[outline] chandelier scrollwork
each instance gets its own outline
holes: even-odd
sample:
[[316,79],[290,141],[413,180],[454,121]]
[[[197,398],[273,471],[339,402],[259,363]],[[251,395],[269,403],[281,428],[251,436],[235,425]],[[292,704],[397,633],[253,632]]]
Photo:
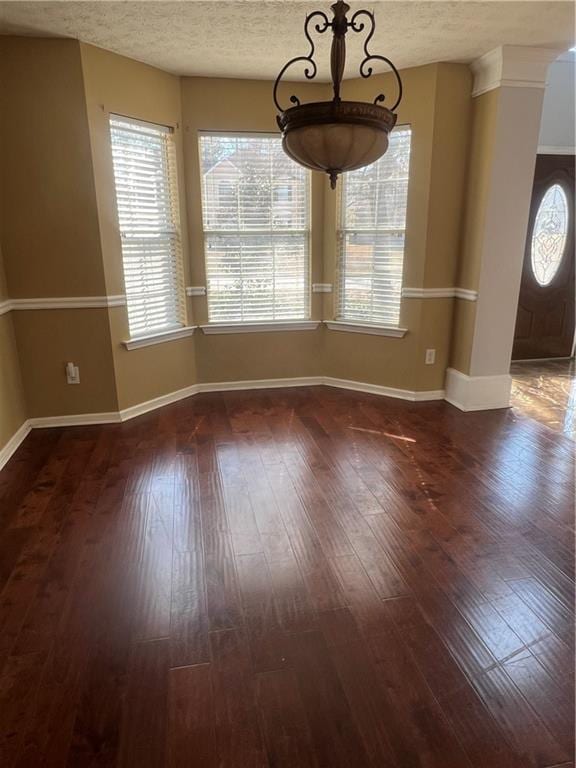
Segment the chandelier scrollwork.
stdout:
[[[304,34],[310,47],[308,54],[294,57],[283,66],[274,84],[273,100],[278,111],[277,122],[282,132],[284,149],[291,158],[308,168],[325,171],[329,176],[333,189],[340,173],[370,164],[384,154],[388,146],[388,135],[396,123],[396,110],[402,98],[402,82],[398,71],[388,57],[371,53],[369,47],[375,31],[375,18],[372,12],[362,9],[355,12],[349,21],[347,17],[350,6],[343,0],[339,0],[331,6],[333,17],[331,21],[323,11],[317,10],[307,15],[304,26]],[[383,93],[378,93],[372,103],[341,100],[341,88],[346,62],[346,34],[350,31],[357,33],[367,32],[363,46],[364,57],[359,67],[360,77],[367,79],[374,73],[373,64],[379,62],[385,63],[395,77],[397,88],[396,100],[390,108],[383,106],[386,98]],[[304,78],[312,81],[319,71],[314,57],[315,49],[312,33],[323,34],[329,30],[333,33],[330,63],[334,99],[328,102],[313,102],[303,104],[295,93],[289,97],[291,107],[283,108],[278,99],[278,90],[286,71],[298,63],[304,66]]]

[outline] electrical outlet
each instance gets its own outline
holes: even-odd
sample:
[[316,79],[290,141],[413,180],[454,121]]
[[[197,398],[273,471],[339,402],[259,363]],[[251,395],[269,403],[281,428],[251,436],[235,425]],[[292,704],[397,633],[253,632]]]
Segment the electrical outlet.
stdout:
[[79,367],[72,362],[68,362],[66,365],[66,376],[68,384],[79,384],[80,382]]
[[430,365],[435,363],[436,350],[434,349],[427,349],[425,355],[425,364]]

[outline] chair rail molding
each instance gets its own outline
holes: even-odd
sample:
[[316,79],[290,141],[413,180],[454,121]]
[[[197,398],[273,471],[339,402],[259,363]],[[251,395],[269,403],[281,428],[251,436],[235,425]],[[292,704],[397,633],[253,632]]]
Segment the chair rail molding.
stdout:
[[402,298],[423,299],[452,298],[457,298],[472,301],[476,301],[478,297],[478,292],[474,290],[455,287],[437,288],[418,288],[406,287],[402,289]]
[[10,300],[11,310],[38,310],[71,309],[105,308],[121,306],[126,306],[126,295],[111,295],[109,296],[58,297],[19,298]]

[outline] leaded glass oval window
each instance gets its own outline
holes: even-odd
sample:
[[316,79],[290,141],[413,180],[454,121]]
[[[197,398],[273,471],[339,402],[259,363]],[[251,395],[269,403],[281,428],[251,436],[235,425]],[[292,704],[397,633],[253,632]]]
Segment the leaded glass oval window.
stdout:
[[568,229],[568,203],[566,195],[562,187],[558,184],[553,184],[547,190],[541,202],[536,215],[532,236],[531,251],[531,261],[534,277],[540,286],[546,286],[551,283],[560,266],[565,249]]

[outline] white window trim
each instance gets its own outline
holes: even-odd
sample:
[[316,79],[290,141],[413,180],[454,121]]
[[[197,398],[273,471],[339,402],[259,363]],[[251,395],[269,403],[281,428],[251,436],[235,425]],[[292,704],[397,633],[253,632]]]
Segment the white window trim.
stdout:
[[[290,320],[250,321],[225,322],[211,321],[204,325],[199,326],[205,334],[249,333],[274,331],[315,330],[322,321],[311,321],[309,316],[312,310],[311,293],[316,292],[331,292],[332,288],[331,284],[321,284],[325,286],[330,286],[328,290],[314,291],[314,286],[311,281],[312,265],[312,177],[309,172],[307,181],[308,187],[308,228],[301,230],[285,230],[289,234],[307,235],[308,261],[308,317]],[[200,140],[202,136],[215,136],[230,137],[239,136],[249,138],[268,138],[281,139],[281,134],[273,132],[198,130],[198,147],[200,151]],[[207,230],[203,226],[203,247],[205,267],[206,267],[206,239],[208,234],[230,234],[235,232],[227,229],[219,230],[215,229]],[[209,307],[209,294],[206,286],[191,288],[186,288],[187,296],[197,296],[206,295]],[[284,230],[273,230],[275,234],[282,234]],[[250,230],[243,230],[241,234],[250,234]],[[254,230],[258,234],[262,234],[262,230]]]
[[249,322],[223,323],[210,323],[200,326],[204,334],[209,335],[272,332],[295,331],[305,331],[316,330],[320,325],[322,321],[308,320],[292,321]]
[[131,350],[176,340],[192,335],[198,326],[184,326],[179,328],[139,336],[123,341],[122,344],[127,350]]
[[396,338],[402,338],[407,334],[408,329],[397,326],[385,326],[374,324],[367,324],[350,321],[338,320],[332,321],[325,321],[327,328],[331,330],[365,334],[391,337]]

